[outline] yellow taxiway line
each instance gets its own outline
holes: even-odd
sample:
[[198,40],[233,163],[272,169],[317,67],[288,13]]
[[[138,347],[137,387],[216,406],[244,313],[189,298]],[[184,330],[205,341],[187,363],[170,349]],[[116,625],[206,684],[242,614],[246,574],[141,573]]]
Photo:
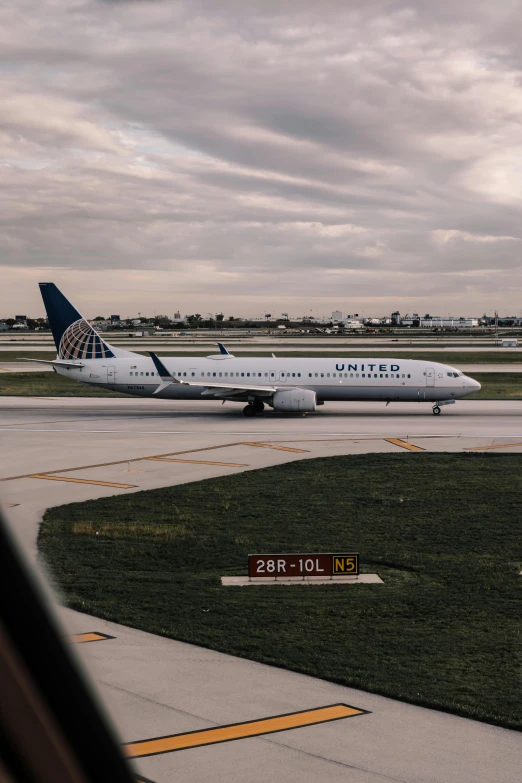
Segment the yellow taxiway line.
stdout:
[[151,461],[156,461],[174,463],[185,463],[192,464],[211,465],[231,467],[246,467],[246,464],[210,461],[196,460],[180,459],[161,457],[149,457],[145,459]]
[[68,643],[83,643],[114,639],[115,637],[105,634],[97,632],[88,632],[86,633],[76,634],[65,638]]
[[514,447],[522,447],[522,443],[509,443],[505,444],[486,446],[472,447],[466,448],[463,450],[472,451],[481,451],[495,449],[500,449]]
[[[46,476],[54,474],[71,472],[101,467],[106,467],[127,464],[131,462],[137,462],[149,459],[148,455],[141,457],[135,457],[128,459],[123,459],[107,462],[65,468],[45,471]],[[219,445],[186,450],[177,452],[173,452],[157,455],[151,455],[157,457],[171,457],[186,454],[190,454],[198,452],[224,448],[240,445],[243,445],[242,442],[233,442]],[[22,474],[20,475],[0,478],[0,482],[7,481],[17,480],[34,477],[34,474]]]
[[213,728],[128,743],[123,746],[124,753],[129,758],[135,758],[171,752],[196,747],[263,735],[341,719],[363,714],[367,714],[367,711],[343,704],[337,704],[329,706],[262,719]]
[[270,443],[252,442],[243,442],[242,445],[267,448],[278,450],[297,453],[308,453],[309,450],[300,449],[281,446],[274,445]]
[[405,449],[412,451],[425,451],[425,449],[410,443],[401,439],[393,438],[384,438],[385,441],[393,444]]
[[27,477],[32,478],[77,483],[103,486],[121,488],[135,488],[136,485],[118,483],[114,482],[106,482],[98,480],[81,479],[79,478],[62,477],[54,475],[40,474],[32,474]]

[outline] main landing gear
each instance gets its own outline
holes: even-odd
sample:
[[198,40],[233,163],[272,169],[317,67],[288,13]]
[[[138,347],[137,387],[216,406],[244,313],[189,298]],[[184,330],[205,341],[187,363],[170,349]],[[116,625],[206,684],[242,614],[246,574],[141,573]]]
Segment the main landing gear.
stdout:
[[441,412],[441,408],[437,405],[435,405],[432,410],[433,414],[435,415],[439,415]]
[[249,403],[243,410],[244,416],[248,417],[252,417],[263,412],[265,406],[263,402],[259,400],[255,400],[253,403]]

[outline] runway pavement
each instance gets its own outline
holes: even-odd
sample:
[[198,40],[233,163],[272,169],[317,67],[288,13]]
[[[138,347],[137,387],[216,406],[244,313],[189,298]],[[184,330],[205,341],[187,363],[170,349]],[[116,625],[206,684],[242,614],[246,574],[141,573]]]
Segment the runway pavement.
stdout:
[[[195,731],[254,720],[244,727],[229,726],[222,736],[243,738],[144,757],[134,763],[152,781],[287,781],[346,781],[356,783],[441,781],[513,783],[520,773],[520,734],[403,703],[151,635],[64,609],[60,610],[66,633],[99,632],[100,640],[74,646],[91,671],[124,742],[143,741],[191,732],[186,738],[165,739],[164,746],[215,741]],[[79,398],[28,398],[0,397],[0,429],[3,446],[0,462],[0,493],[9,521],[28,556],[34,559],[37,529],[43,511],[51,505],[169,485],[320,456],[356,453],[433,451],[485,450],[489,453],[522,452],[522,402],[463,401],[447,408],[436,418],[427,404],[344,403],[326,405],[315,414],[290,416],[271,412],[254,419],[243,418],[240,405],[154,400]],[[318,716],[338,714],[320,709],[339,704],[349,705],[339,720],[317,723]],[[158,752],[158,743],[128,747],[127,753]],[[302,726],[252,738],[247,735],[288,724]]]

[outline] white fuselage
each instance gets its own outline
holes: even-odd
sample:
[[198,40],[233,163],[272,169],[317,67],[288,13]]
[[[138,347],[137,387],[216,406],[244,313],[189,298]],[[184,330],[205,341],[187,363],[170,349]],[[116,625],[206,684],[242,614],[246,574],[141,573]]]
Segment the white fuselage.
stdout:
[[[197,399],[228,398],[223,386],[246,387],[270,386],[279,389],[309,389],[316,393],[318,401],[406,401],[433,402],[460,399],[480,389],[480,384],[452,367],[432,361],[382,358],[283,358],[242,358],[219,355],[215,357],[161,357],[161,361],[174,378],[191,385],[171,383],[155,395],[159,398],[192,400]],[[82,360],[84,367],[56,367],[58,373],[84,383],[140,397],[152,396],[161,382],[152,359],[138,354],[127,353],[123,358]],[[239,401],[250,400],[248,388],[239,393],[234,393],[233,399]],[[211,390],[206,384],[224,385],[218,390]]]

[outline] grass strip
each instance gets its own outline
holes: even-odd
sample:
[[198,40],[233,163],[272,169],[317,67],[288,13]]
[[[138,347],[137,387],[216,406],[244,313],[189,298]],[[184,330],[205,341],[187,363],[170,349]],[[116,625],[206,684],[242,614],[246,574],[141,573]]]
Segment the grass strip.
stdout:
[[[70,607],[140,629],[418,704],[517,729],[522,728],[522,692],[520,687],[522,590],[519,522],[522,510],[522,455],[489,454],[374,454],[306,460],[206,481],[52,508],[46,512],[39,536],[40,549]],[[220,576],[246,573],[246,559],[249,552],[315,552],[320,551],[360,551],[363,571],[380,573],[384,585],[229,588],[221,587]]]
[[42,397],[46,396],[57,397],[124,397],[129,399],[129,395],[85,385],[53,372],[42,372],[10,373],[0,373],[0,396]]

